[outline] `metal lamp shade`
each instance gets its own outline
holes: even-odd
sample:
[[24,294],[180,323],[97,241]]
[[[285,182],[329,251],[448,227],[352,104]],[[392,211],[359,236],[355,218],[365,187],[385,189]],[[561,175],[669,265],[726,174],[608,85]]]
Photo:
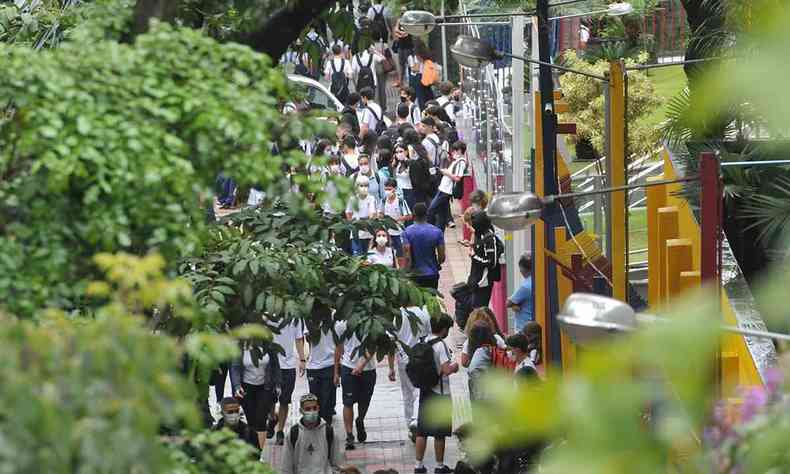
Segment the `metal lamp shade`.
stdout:
[[563,328],[568,335],[576,344],[583,345],[607,338],[611,333],[621,333],[631,331],[636,328],[637,322],[635,311],[627,304],[615,299],[587,293],[575,293],[569,296],[558,318]]
[[522,193],[506,193],[496,194],[486,209],[487,214],[491,221],[496,227],[509,231],[513,231],[522,230],[536,221],[540,218],[543,208],[543,203],[540,197],[528,192]]
[[411,10],[406,12],[401,16],[399,24],[405,32],[411,35],[420,36],[429,34],[436,27],[436,17],[428,11]]
[[451,47],[450,52],[458,63],[464,66],[472,68],[479,68],[484,66],[498,57],[493,46],[487,42],[480,39],[465,35],[461,35]]

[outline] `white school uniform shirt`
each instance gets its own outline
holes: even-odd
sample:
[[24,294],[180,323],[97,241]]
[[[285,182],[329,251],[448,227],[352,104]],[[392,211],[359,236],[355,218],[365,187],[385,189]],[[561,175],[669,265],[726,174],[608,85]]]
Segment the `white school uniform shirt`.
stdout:
[[[324,369],[333,366],[336,346],[332,332],[331,331],[324,333],[323,331],[317,345],[310,344],[310,350],[306,367],[307,369],[312,370]],[[307,340],[309,334],[309,330],[305,326],[304,335]]]
[[399,165],[396,165],[395,170],[395,176],[397,184],[399,190],[401,195],[403,190],[411,190],[413,189],[411,181],[409,174],[409,169],[408,165],[401,169]]
[[[498,334],[495,334],[494,337],[495,340],[497,345],[500,349],[506,349],[507,347],[505,340]],[[462,354],[466,355],[470,355],[468,353],[469,340],[467,337],[467,339],[464,343],[462,349]]]
[[[452,162],[449,167],[451,175],[458,177],[463,177],[466,171],[466,160],[462,158]],[[453,187],[455,183],[450,177],[443,175],[438,189],[441,192],[452,196]]]
[[259,386],[266,384],[266,370],[269,364],[269,354],[264,354],[258,362],[258,366],[256,367],[252,360],[251,350],[245,349],[243,353],[242,364],[243,362],[243,370],[242,381],[247,384]]
[[[351,197],[345,212],[352,212],[352,220],[368,219],[374,217],[377,211],[376,197],[369,193],[364,200],[360,200],[358,196]],[[358,239],[369,239],[373,237],[368,231],[360,230],[358,234]]]
[[456,120],[455,113],[455,107],[451,98],[447,96],[442,96],[437,99],[438,105],[444,109],[450,119],[454,121]]
[[394,251],[392,247],[386,246],[383,252],[379,252],[377,247],[375,247],[367,253],[367,261],[371,264],[378,264],[383,265],[389,268],[395,268],[395,260]]
[[408,120],[411,125],[416,127],[417,124],[421,122],[422,118],[422,114],[420,108],[416,103],[412,103],[410,107],[409,112]]
[[[398,340],[410,348],[413,348],[423,337],[426,341],[431,337],[430,316],[425,308],[413,306],[401,309],[402,317],[401,323],[397,334]],[[398,344],[398,356],[400,361],[404,363],[408,362],[408,355],[401,344]],[[408,315],[409,311],[419,318],[419,322],[416,333],[413,330]]]
[[363,110],[362,119],[360,120],[360,124],[367,124],[369,129],[369,133],[374,133],[379,120],[383,120],[382,110],[380,106],[371,100],[367,104]]
[[[358,362],[366,356],[362,351],[357,349],[361,346],[361,342],[353,332],[349,337],[343,341],[343,354],[341,358],[341,365],[347,368],[352,369],[356,368]],[[335,324],[335,331],[341,339],[347,328],[347,323],[344,321],[340,321]],[[376,359],[374,355],[363,367],[362,370],[365,371],[376,370]]]
[[389,10],[386,6],[382,5],[370,5],[372,6],[368,9],[367,16],[371,21],[374,20],[377,13],[382,13],[385,19],[390,16]]
[[[444,340],[441,340],[432,345],[432,347],[434,354],[434,360],[437,370],[440,371],[442,365],[450,361],[451,361],[451,354],[449,348]],[[441,375],[439,384],[432,388],[433,393],[447,395],[451,395],[449,379],[449,375]],[[435,337],[432,333],[426,340],[430,341]]]
[[295,346],[296,340],[304,338],[304,328],[301,321],[296,320],[281,329],[279,334],[273,334],[273,342],[281,346],[286,354],[278,354],[278,358],[281,369],[295,369],[297,366],[297,362]]
[[[404,212],[410,212],[407,203],[403,202],[403,209],[400,201],[405,198],[396,195],[393,201],[391,201],[385,197],[382,206],[382,213],[387,216],[397,221],[401,217],[409,214],[404,214]],[[388,232],[390,236],[399,236],[403,233],[399,223],[399,229],[389,229]]]
[[356,81],[363,66],[367,66],[372,57],[372,61],[370,65],[370,68],[372,72],[374,84],[374,88],[378,86],[378,79],[376,71],[376,64],[382,61],[384,57],[377,53],[371,54],[367,49],[352,57],[352,68],[353,76]]
[[324,73],[327,79],[327,80],[331,80],[331,77],[334,71],[342,71],[345,73],[346,77],[350,79],[352,77],[352,73],[351,62],[344,58],[338,58],[334,56],[326,62],[324,69]]

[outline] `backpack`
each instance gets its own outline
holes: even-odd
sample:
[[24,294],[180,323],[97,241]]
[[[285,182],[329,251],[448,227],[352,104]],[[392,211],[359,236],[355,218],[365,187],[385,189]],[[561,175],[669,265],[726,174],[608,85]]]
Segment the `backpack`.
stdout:
[[304,61],[303,54],[299,52],[297,62],[294,71],[295,74],[313,78],[313,76],[311,72],[307,66]]
[[374,40],[379,40],[386,43],[389,38],[389,32],[383,12],[384,12],[384,5],[379,5],[380,9],[376,10],[376,6],[372,6],[374,13],[374,17],[371,23],[371,35]]
[[387,129],[385,122],[384,124],[383,116],[381,117],[377,116],[375,112],[374,112],[372,108],[368,107],[368,109],[372,115],[376,118],[377,122],[374,132],[377,134],[375,135],[381,136]]
[[341,65],[339,71],[335,69],[335,63],[334,58],[330,59],[330,64],[332,71],[330,78],[331,82],[330,91],[340,102],[345,103],[349,95],[348,84],[348,79],[345,73],[345,59],[341,59]]
[[495,282],[501,280],[501,266],[503,257],[505,253],[505,248],[504,244],[500,238],[492,232],[492,235],[495,240],[495,255],[492,263],[488,269],[488,277],[489,281]]
[[413,386],[422,390],[430,390],[441,382],[441,377],[435,363],[433,345],[443,340],[437,337],[429,341],[421,340],[409,351],[409,359],[406,368],[406,373],[412,383]]
[[474,288],[469,285],[465,282],[455,283],[449,294],[455,299],[455,320],[459,328],[464,331],[467,322],[470,314],[473,309],[474,299]]
[[356,86],[356,90],[359,91],[367,87],[374,88],[375,84],[373,72],[372,67],[373,59],[373,55],[369,53],[369,60],[367,65],[363,65],[361,61],[360,56],[355,56],[360,69],[359,70]]
[[341,121],[345,122],[350,124],[352,128],[352,133],[355,137],[359,135],[360,131],[360,127],[358,118],[356,113],[350,106],[346,105],[343,109],[341,113]]
[[[325,425],[326,431],[327,450],[327,454],[330,464],[332,460],[332,456],[334,437],[334,431],[332,425],[327,424]],[[300,423],[298,422],[292,426],[289,435],[289,439],[292,450],[295,449],[295,445],[298,440],[299,434],[299,427]]]
[[508,356],[507,351],[495,345],[490,347],[491,351],[492,363],[492,367],[500,369],[504,369],[511,373],[515,370],[516,364],[515,360]]

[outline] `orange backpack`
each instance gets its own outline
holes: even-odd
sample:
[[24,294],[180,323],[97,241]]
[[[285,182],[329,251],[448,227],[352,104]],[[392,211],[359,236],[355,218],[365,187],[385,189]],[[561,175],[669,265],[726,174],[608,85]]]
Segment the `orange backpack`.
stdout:
[[428,87],[439,81],[439,77],[438,70],[434,62],[430,60],[425,60],[423,65],[423,69],[421,83],[424,86]]

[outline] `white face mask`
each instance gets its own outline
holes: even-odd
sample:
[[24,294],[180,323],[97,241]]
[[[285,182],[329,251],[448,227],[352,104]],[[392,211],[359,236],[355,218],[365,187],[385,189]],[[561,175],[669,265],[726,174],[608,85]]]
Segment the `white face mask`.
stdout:
[[303,416],[304,422],[309,423],[307,424],[312,424],[316,423],[319,419],[319,415],[318,411],[306,411],[308,412],[303,412]]
[[384,194],[385,192],[385,197],[388,199],[392,198],[394,195],[395,194],[393,190],[386,190],[385,188]]
[[368,174],[370,170],[370,169],[369,165],[360,165],[360,172],[363,174]]
[[376,243],[381,247],[382,247],[386,246],[388,238],[383,236],[379,236],[377,237],[376,238]]
[[226,424],[230,426],[234,426],[238,424],[240,420],[240,414],[241,413],[238,412],[234,413],[223,413],[223,418]]
[[363,199],[367,197],[368,195],[368,187],[366,186],[358,186],[357,191],[358,196]]

